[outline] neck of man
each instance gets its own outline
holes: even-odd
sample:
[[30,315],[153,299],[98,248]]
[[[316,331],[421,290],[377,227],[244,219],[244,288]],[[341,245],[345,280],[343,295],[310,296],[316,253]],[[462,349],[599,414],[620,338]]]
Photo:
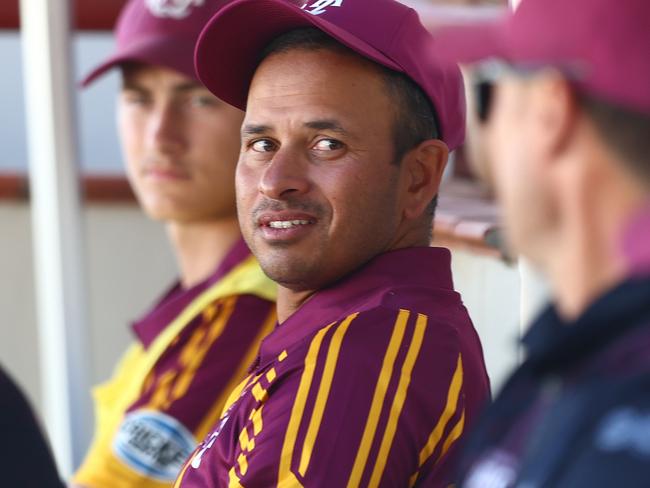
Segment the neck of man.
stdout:
[[551,248],[539,253],[542,258],[538,260],[550,279],[558,311],[565,320],[575,320],[599,297],[625,279],[630,270],[622,251],[622,240],[632,216],[647,204],[648,192],[635,178],[622,169],[623,163],[618,162],[612,163],[612,155],[602,155],[602,151],[585,151],[591,156],[585,160],[585,167],[591,167],[581,175],[573,177],[572,184],[564,187],[562,209],[556,233],[551,240],[546,240]]
[[[403,222],[394,239],[388,247],[384,250],[375,255],[372,259],[386,252],[394,250],[412,247],[426,247],[431,245],[431,234],[428,215],[425,215],[413,221],[407,221]],[[316,289],[296,291],[278,284],[276,305],[278,321],[281,324],[300,308],[304,304],[317,294],[322,287]],[[350,271],[345,275],[339,277],[336,281],[356,271],[356,269]]]
[[278,285],[276,306],[277,310],[278,323],[281,324],[300,308],[303,304],[310,300],[319,290],[295,291],[280,285]]
[[179,269],[181,285],[185,288],[189,288],[205,280],[216,270],[233,246],[240,238],[240,231],[236,217],[226,219],[195,222],[168,222],[167,230],[175,255]]

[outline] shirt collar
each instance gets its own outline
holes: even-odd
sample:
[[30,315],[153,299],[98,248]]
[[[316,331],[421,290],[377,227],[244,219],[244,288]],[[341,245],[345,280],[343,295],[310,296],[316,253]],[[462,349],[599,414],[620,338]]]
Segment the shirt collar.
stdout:
[[609,343],[615,336],[622,335],[628,329],[650,319],[650,200],[636,212],[625,227],[620,240],[620,250],[628,270],[626,280],[603,295],[587,308],[579,318],[572,322],[563,321],[552,304],[540,315],[522,341],[528,352],[530,362],[544,368],[560,368],[569,362],[576,361]]
[[201,282],[189,288],[183,288],[178,280],[145,316],[132,323],[132,329],[145,348],[148,348],[155,338],[198,296],[204,291],[222,279],[234,268],[249,256],[250,252],[243,239],[239,239],[230,249],[215,271],[207,278]]
[[319,291],[268,336],[261,345],[261,362],[265,363],[279,354],[285,349],[309,336],[319,329],[352,313],[379,305],[388,291],[405,286],[453,290],[451,271],[451,254],[446,248],[412,247],[391,251],[378,255],[363,266],[337,282]]
[[562,370],[569,364],[577,362],[603,348],[617,338],[622,336],[628,331],[650,321],[650,276],[633,277],[620,284],[599,298],[578,318],[571,322],[562,320],[554,306],[549,306],[534,323],[523,339],[528,355],[527,363],[543,371]]

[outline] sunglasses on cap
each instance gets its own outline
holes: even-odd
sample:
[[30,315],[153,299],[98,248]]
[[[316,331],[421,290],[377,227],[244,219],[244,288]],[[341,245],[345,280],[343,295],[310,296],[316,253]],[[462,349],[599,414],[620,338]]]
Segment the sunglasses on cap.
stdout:
[[[506,76],[530,77],[539,72],[544,67],[536,66],[516,66],[500,61],[492,60],[481,64],[473,70],[471,87],[472,87],[475,103],[475,109],[477,117],[480,123],[484,123],[488,121],[493,103],[496,85],[500,79]],[[579,79],[579,72],[575,66],[558,68],[556,67],[568,80],[575,80]]]
[[494,81],[478,80],[473,83],[474,98],[476,114],[480,123],[485,123],[488,119],[493,99],[494,89]]

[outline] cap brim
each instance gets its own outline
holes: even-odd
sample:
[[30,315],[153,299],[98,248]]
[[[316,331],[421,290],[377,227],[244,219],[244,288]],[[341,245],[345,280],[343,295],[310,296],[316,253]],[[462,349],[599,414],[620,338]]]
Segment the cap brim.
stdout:
[[143,42],[133,43],[127,47],[121,49],[89,73],[80,83],[81,87],[86,87],[108,71],[124,63],[131,62],[138,62],[163,66],[179,72],[191,78],[196,79],[192,55],[196,41],[192,39],[164,37],[160,37],[149,37]]
[[[389,58],[357,37],[322,18],[304,11],[286,0],[238,0],[219,10],[206,25],[199,37],[195,53],[195,64],[197,76],[211,92],[221,99],[238,108],[245,110],[249,86],[263,50],[271,41],[282,34],[294,29],[304,27],[315,27],[323,31],[356,52],[385,66],[398,71],[405,71]],[[251,21],[254,17],[264,19],[251,28]]]

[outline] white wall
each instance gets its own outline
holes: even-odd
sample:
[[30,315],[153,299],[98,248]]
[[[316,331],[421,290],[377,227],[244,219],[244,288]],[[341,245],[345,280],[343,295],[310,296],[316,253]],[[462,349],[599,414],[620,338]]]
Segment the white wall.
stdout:
[[[85,210],[85,229],[88,261],[87,266],[89,293],[89,325],[91,332],[92,378],[95,383],[108,378],[116,360],[130,339],[129,322],[139,316],[175,276],[175,264],[162,227],[146,219],[134,205],[92,205]],[[3,230],[0,234],[0,306],[2,321],[0,328],[0,362],[17,378],[40,413],[41,408],[36,321],[34,303],[32,251],[29,210],[27,205],[0,201],[0,221]]]
[[518,342],[520,334],[520,275],[517,265],[507,264],[500,260],[459,250],[452,250],[452,267],[456,288],[461,294],[483,344],[484,354],[493,392],[497,392],[509,374],[517,364],[520,353]]
[[36,312],[34,306],[34,286],[31,239],[31,222],[28,207],[23,204],[0,202],[0,335],[0,362],[10,371],[36,404],[40,406],[40,386],[36,321]]
[[[97,173],[122,173],[122,164],[115,124],[114,108],[119,81],[117,72],[112,72],[98,80],[86,89],[79,89],[77,101],[79,128],[79,153],[84,170]],[[16,30],[0,30],[0,58],[3,63],[3,73],[0,79],[0,137],[0,170],[25,171],[27,167],[27,153],[23,82],[20,35]],[[104,32],[82,32],[74,37],[75,76],[78,81],[111,52],[113,41],[111,34]]]
[[173,256],[161,224],[150,221],[133,205],[94,205],[86,210],[86,235],[88,261],[87,266],[90,299],[89,312],[93,358],[93,378],[95,382],[103,380],[110,376],[116,360],[132,337],[130,323],[140,317],[176,277],[176,268]]

